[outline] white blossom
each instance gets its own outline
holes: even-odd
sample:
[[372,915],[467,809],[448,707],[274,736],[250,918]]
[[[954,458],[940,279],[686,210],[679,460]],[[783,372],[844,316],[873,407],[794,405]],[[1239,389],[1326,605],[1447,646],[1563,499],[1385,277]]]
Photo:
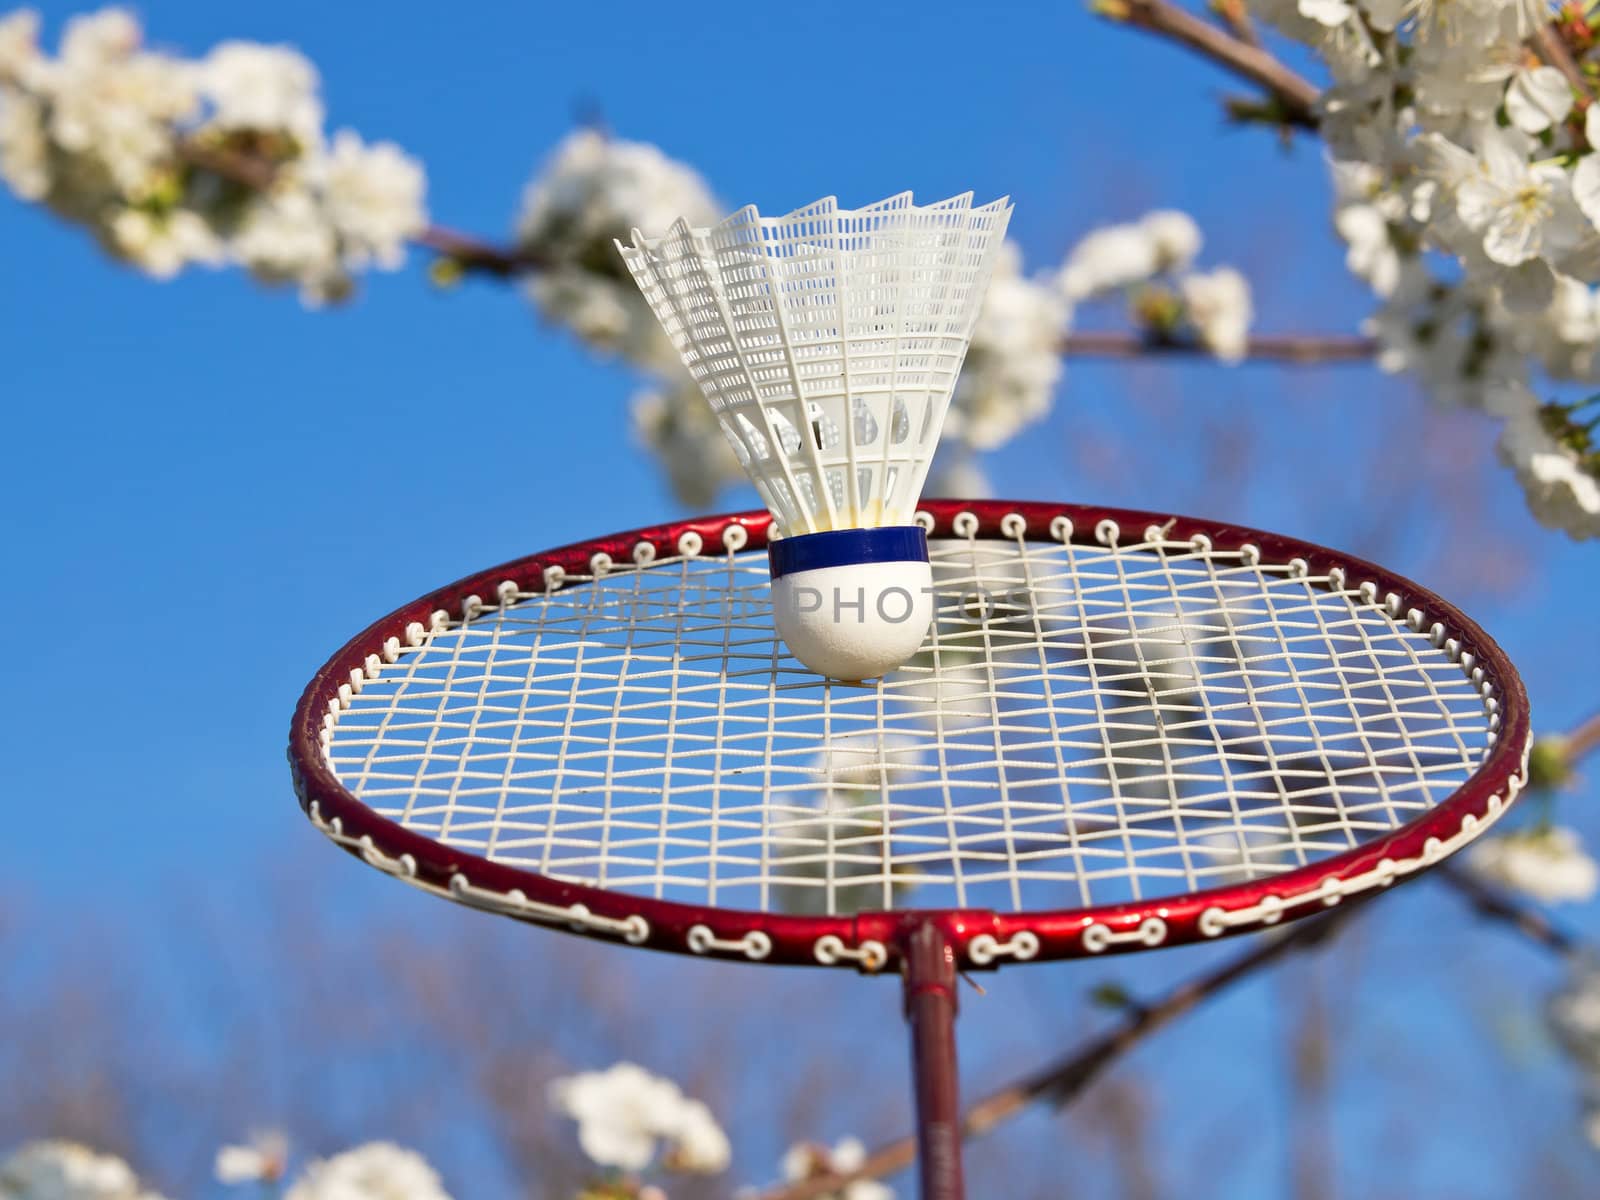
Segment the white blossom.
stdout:
[[345,265],[359,269],[373,262],[389,270],[402,264],[406,240],[420,231],[427,221],[424,205],[425,175],[419,164],[390,142],[367,145],[354,131],[342,130],[335,137],[330,151],[318,164],[322,204],[329,224],[340,240]]
[[[931,652],[925,652],[912,660],[908,667],[924,667],[918,671],[909,671],[899,694],[907,704],[909,713],[924,728],[939,735],[972,730],[996,719],[991,658],[980,650],[967,651],[953,647],[940,649],[936,671]],[[934,587],[945,594],[957,587],[962,595],[971,587],[972,571],[943,564],[935,556]],[[930,542],[930,549],[937,557],[937,548]]]
[[[824,780],[820,789],[774,805],[769,822],[774,851],[771,868],[770,904],[781,911],[794,914],[846,913],[891,907],[897,884],[884,874],[896,871],[884,856],[885,810],[877,787],[841,786],[835,781]],[[876,778],[871,767],[862,770]],[[891,764],[890,776],[899,773]]]
[[1400,280],[1384,307],[1364,324],[1364,330],[1379,341],[1378,366],[1389,373],[1408,371],[1417,374],[1434,400],[1441,405],[1467,407],[1502,413],[1521,403],[1514,397],[1527,394],[1524,379],[1527,372],[1526,358],[1505,340],[1489,337],[1477,298],[1462,289],[1441,288],[1414,256],[1401,259]]
[[1005,242],[997,254],[991,280],[946,417],[944,436],[950,443],[962,443],[979,450],[996,448],[1048,413],[1062,372],[1060,341],[1068,326],[1071,308],[1052,288],[1021,275],[1021,250],[1013,243]]
[[[831,1148],[813,1143],[798,1144],[790,1148],[783,1157],[780,1168],[785,1181],[791,1183],[838,1174],[845,1174],[859,1169],[866,1160],[866,1151],[862,1142],[855,1138],[844,1138]],[[894,1193],[889,1187],[875,1180],[863,1179],[845,1185],[840,1191],[827,1193],[818,1200],[893,1200]]]
[[1219,267],[1209,272],[1190,274],[1181,279],[1179,285],[1187,316],[1201,340],[1219,358],[1230,363],[1243,359],[1248,347],[1248,334],[1253,315],[1250,287],[1241,273],[1229,267]]
[[593,129],[579,129],[562,142],[527,187],[517,229],[519,247],[543,264],[528,286],[530,295],[545,318],[570,328],[590,344],[646,366],[669,370],[678,360],[623,264],[615,240],[628,240],[635,227],[648,235],[663,233],[680,217],[692,225],[710,225],[720,217],[717,203],[700,175],[652,145],[612,138]]
[[[1555,280],[1554,292],[1550,306],[1542,315],[1542,332],[1558,345],[1593,348],[1600,340],[1600,305],[1595,288],[1570,277],[1558,275]],[[1590,372],[1588,366],[1576,366],[1559,374],[1580,377]]]
[[685,1100],[665,1163],[670,1169],[701,1174],[717,1174],[727,1169],[731,1161],[731,1147],[728,1137],[705,1104],[695,1100]]
[[1482,272],[1486,282],[1493,279],[1498,285],[1498,299],[1508,313],[1517,316],[1540,315],[1549,307],[1555,298],[1557,276],[1547,261],[1541,258],[1531,258],[1515,266],[1496,271],[1486,269]]
[[1114,225],[1094,230],[1083,238],[1069,253],[1057,278],[1057,285],[1063,296],[1071,303],[1075,304],[1149,279],[1159,268],[1158,246],[1148,232],[1135,225]]
[[436,1171],[419,1154],[387,1142],[372,1142],[312,1163],[286,1193],[283,1200],[450,1200]]
[[1554,1042],[1571,1060],[1582,1080],[1581,1127],[1587,1140],[1600,1150],[1600,967],[1592,958],[1583,958],[1575,962],[1567,979],[1547,1000],[1545,1012],[1547,1028]]
[[865,794],[875,802],[882,786],[914,778],[926,758],[919,741],[909,736],[876,731],[864,733],[838,733],[825,742],[813,765],[828,790]]
[[633,1064],[621,1063],[604,1072],[592,1072],[554,1081],[549,1091],[553,1107],[578,1123],[579,1142],[585,1154],[599,1165],[637,1171],[646,1168],[654,1159],[663,1130],[674,1125],[684,1097],[675,1083],[653,1076]]
[[1600,104],[1591,104],[1585,114],[1586,140],[1593,150],[1579,161],[1573,172],[1571,184],[1574,199],[1583,214],[1593,225],[1600,226]]
[[1380,297],[1387,297],[1394,292],[1400,280],[1401,260],[1392,240],[1388,220],[1377,206],[1369,204],[1349,204],[1340,208],[1334,217],[1337,231],[1347,244],[1346,264],[1353,274],[1366,281]]
[[1537,519],[1580,537],[1600,536],[1590,503],[1600,464],[1582,437],[1567,429],[1559,439],[1546,428],[1527,389],[1540,377],[1600,384],[1600,327],[1592,289],[1600,280],[1600,114],[1600,104],[1587,107],[1582,136],[1572,128],[1573,90],[1560,71],[1531,57],[1526,39],[1553,11],[1537,0],[1249,0],[1253,12],[1324,59],[1334,83],[1319,101],[1321,131],[1333,160],[1335,224],[1347,245],[1346,265],[1384,301],[1366,326],[1378,338],[1382,369],[1413,372],[1436,403],[1474,407],[1509,421],[1500,438],[1500,455],[1517,471]]
[[545,319],[563,325],[590,346],[664,372],[676,365],[669,355],[673,350],[658,325],[646,325],[642,318],[649,315],[622,286],[623,281],[598,275],[585,268],[571,265],[544,267],[532,275],[526,286],[528,295]]
[[158,1200],[155,1194],[142,1188],[133,1170],[122,1160],[68,1141],[40,1141],[26,1145],[0,1161],[0,1197],[4,1200]]
[[139,25],[127,11],[114,8],[68,21],[58,57],[39,78],[47,113],[46,127],[51,139],[68,153],[92,162],[121,193],[138,200],[151,190],[156,175],[172,156],[172,126],[197,114],[199,98],[192,69],[182,61],[141,50]]
[[1500,885],[1530,896],[1543,903],[1577,902],[1591,899],[1600,885],[1600,868],[1584,849],[1576,833],[1568,828],[1550,826],[1481,839],[1471,850],[1468,861],[1474,872]]
[[0,18],[0,178],[22,198],[36,201],[44,198],[50,187],[48,157],[49,145],[43,104],[26,90],[26,84],[36,84],[43,61],[37,42],[39,19],[37,14],[25,8]]
[[941,443],[937,450],[923,489],[924,496],[976,499],[990,498],[995,494],[993,482],[969,447],[952,439]]
[[1056,285],[1064,297],[1073,304],[1102,296],[1148,280],[1157,275],[1187,269],[1198,253],[1203,240],[1197,225],[1188,215],[1176,210],[1154,210],[1133,223],[1110,225],[1093,230],[1072,248],[1057,276]]
[[[1143,302],[1152,296],[1168,305],[1174,287],[1184,303],[1184,315],[1200,340],[1218,356],[1232,362],[1244,355],[1252,313],[1249,288],[1240,273],[1225,267],[1206,272],[1189,272],[1203,241],[1193,219],[1175,210],[1156,210],[1136,222],[1096,228],[1070,251],[1055,280],[1058,292],[1072,305],[1152,282],[1152,289],[1133,292],[1135,307],[1144,315]],[[1160,334],[1170,334],[1164,313],[1146,317]],[[1019,361],[1023,344],[1009,346],[1003,362]],[[1015,422],[1000,423],[1005,438],[1015,432]],[[1064,330],[1071,309],[1062,312],[1057,325]],[[975,334],[972,351],[981,355],[982,348]],[[1005,280],[1008,274],[997,267],[996,280]],[[961,437],[959,413],[955,433]],[[1002,406],[1002,414],[1018,406]],[[986,443],[972,439],[981,449]]]
[[1331,28],[1343,25],[1355,12],[1354,6],[1346,0],[1298,0],[1297,8],[1301,15],[1320,24]]
[[50,191],[49,141],[45,126],[43,105],[29,95],[0,86],[0,178],[23,199],[42,201]]
[[157,279],[173,278],[186,266],[193,263],[220,264],[225,256],[224,243],[210,224],[196,212],[182,208],[163,213],[130,208],[118,212],[108,223],[109,240],[116,255],[137,265]]
[[304,188],[293,188],[264,195],[251,204],[232,240],[231,251],[236,260],[265,282],[321,281],[338,273],[338,244],[336,235],[325,219],[314,195]]
[[674,494],[681,502],[695,508],[706,508],[728,486],[745,481],[746,475],[738,460],[733,444],[724,434],[710,406],[697,385],[683,376],[672,382],[636,393],[631,404],[631,419],[635,437],[663,466]]
[[214,1173],[217,1180],[223,1184],[270,1183],[282,1178],[287,1163],[288,1146],[284,1135],[273,1132],[254,1134],[247,1143],[225,1145],[218,1150],[214,1164]]
[[1600,968],[1590,961],[1576,966],[1568,979],[1550,998],[1545,1009],[1550,1030],[1556,1041],[1584,1071],[1592,1076],[1600,1076]]
[[1277,835],[1242,827],[1209,833],[1200,838],[1194,857],[1196,873],[1209,886],[1247,882],[1269,873],[1275,873],[1292,866],[1294,854],[1290,844]]
[[0,86],[9,83],[19,86],[25,86],[36,81],[38,71],[42,64],[42,56],[38,45],[39,15],[30,9],[20,9],[0,17]]
[[1530,407],[1509,417],[1502,431],[1498,447],[1501,458],[1516,474],[1531,512],[1539,522],[1549,528],[1562,530],[1575,538],[1600,537],[1600,482],[1592,471],[1585,469],[1576,452],[1556,440],[1542,423],[1538,409]]
[[902,885],[887,878],[883,854],[886,803],[891,803],[894,787],[926,777],[926,755],[918,738],[891,733],[839,734],[831,738],[805,768],[817,787],[775,806],[770,820],[776,847],[772,904],[787,913],[816,914],[886,908]]
[[218,44],[199,65],[210,112],[209,121],[214,128],[232,131],[284,131],[295,139],[302,150],[314,149],[322,140],[323,108],[319,95],[320,82],[316,69],[302,54],[290,47],[231,41]]
[[1154,247],[1157,271],[1183,271],[1191,265],[1202,247],[1203,239],[1198,225],[1189,215],[1177,210],[1156,210],[1146,214],[1139,220],[1138,226]]
[[[265,283],[295,283],[308,303],[322,303],[351,295],[358,271],[399,266],[405,241],[424,226],[422,169],[390,143],[367,145],[348,131],[326,146],[316,70],[293,49],[228,41],[196,61],[146,51],[138,22],[125,10],[112,8],[67,22],[56,57],[45,56],[36,43],[37,21],[27,13],[0,19],[0,178],[18,194],[86,227],[109,252],[157,278],[168,278],[193,265],[239,264]],[[244,174],[219,164],[243,165]]]
[[577,1122],[580,1146],[599,1165],[633,1171],[645,1170],[655,1158],[659,1146],[666,1146],[666,1166],[681,1170],[713,1174],[726,1168],[732,1154],[725,1135],[703,1103],[687,1098],[674,1082],[651,1074],[633,1063],[621,1062],[602,1072],[586,1072],[552,1081],[549,1091],[552,1108]]
[[1548,10],[1542,0],[1384,0],[1383,8],[1388,8],[1396,20],[1409,19],[1419,43],[1458,47],[1462,51],[1479,50],[1502,40],[1521,41],[1530,33],[1537,21],[1548,19]]
[[1457,190],[1457,213],[1468,228],[1482,235],[1484,253],[1496,264],[1515,265],[1537,256],[1561,253],[1571,248],[1581,232],[1579,211],[1573,200],[1569,177],[1560,165],[1546,162],[1530,163],[1526,151],[1504,131],[1490,130],[1481,135],[1479,173],[1463,182]]
[[1572,88],[1560,70],[1550,65],[1519,69],[1505,95],[1505,109],[1512,123],[1525,133],[1536,134],[1564,121],[1574,102]]

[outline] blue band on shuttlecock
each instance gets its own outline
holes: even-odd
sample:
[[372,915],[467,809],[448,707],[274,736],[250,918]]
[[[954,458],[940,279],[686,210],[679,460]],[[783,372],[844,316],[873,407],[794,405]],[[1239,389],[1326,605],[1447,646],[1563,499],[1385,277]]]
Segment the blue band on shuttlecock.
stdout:
[[771,577],[776,579],[786,575],[824,568],[880,562],[928,562],[929,554],[926,533],[920,526],[894,526],[888,527],[848,529],[791,536],[769,544],[768,552]]

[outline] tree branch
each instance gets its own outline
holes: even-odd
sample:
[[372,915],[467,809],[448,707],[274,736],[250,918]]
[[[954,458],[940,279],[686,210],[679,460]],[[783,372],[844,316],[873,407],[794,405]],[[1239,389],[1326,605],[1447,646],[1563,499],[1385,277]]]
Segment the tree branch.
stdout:
[[411,239],[416,245],[433,251],[454,264],[463,272],[488,274],[503,279],[535,271],[550,265],[547,259],[528,248],[504,248],[478,238],[444,227],[431,225]]
[[1569,768],[1574,767],[1585,758],[1600,748],[1600,711],[1580,723],[1561,738]]
[[[1249,339],[1246,357],[1249,361],[1288,363],[1298,365],[1328,363],[1363,363],[1371,361],[1377,350],[1377,342],[1368,338],[1345,335],[1261,334]],[[1061,353],[1067,357],[1121,359],[1170,355],[1211,355],[1210,350],[1198,342],[1119,332],[1075,332],[1064,336],[1060,344]]]
[[1315,108],[1321,89],[1285,65],[1271,53],[1209,23],[1185,9],[1164,0],[1091,0],[1091,10],[1102,16],[1177,41],[1259,87],[1275,101],[1279,124],[1313,130],[1319,125]]
[[1537,907],[1521,903],[1481,880],[1469,870],[1448,862],[1435,868],[1441,878],[1466,900],[1478,915],[1506,923],[1531,940],[1563,956],[1573,956],[1583,948],[1580,940],[1558,927]]
[[[1570,958],[1587,948],[1581,940],[1554,924],[1540,907],[1525,903],[1483,881],[1467,869],[1448,862],[1435,869],[1440,877],[1462,896],[1480,916],[1506,923],[1525,936],[1556,953]],[[1580,722],[1567,733],[1551,740],[1559,743],[1568,772],[1589,755],[1600,749],[1600,711]]]
[[[1260,969],[1292,953],[1319,946],[1333,935],[1359,906],[1354,902],[1321,916],[1303,920],[1279,934],[1261,937],[1250,949],[1213,970],[1179,986],[1149,1005],[1130,1004],[1119,1024],[1052,1063],[989,1094],[968,1108],[963,1119],[963,1134],[967,1139],[982,1136],[1034,1103],[1047,1102],[1061,1108],[1072,1101],[1128,1051],[1145,1038]],[[758,1200],[819,1200],[858,1180],[882,1177],[911,1165],[915,1157],[915,1139],[907,1136],[874,1150],[855,1171],[778,1186],[759,1195]]]

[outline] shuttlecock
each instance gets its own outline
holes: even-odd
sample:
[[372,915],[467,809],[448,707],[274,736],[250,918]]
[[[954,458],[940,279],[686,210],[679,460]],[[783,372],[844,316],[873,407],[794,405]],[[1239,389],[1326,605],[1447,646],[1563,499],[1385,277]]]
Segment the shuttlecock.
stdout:
[[923,207],[905,193],[859,209],[841,209],[831,197],[775,218],[747,206],[711,228],[693,228],[680,218],[665,234],[618,244],[630,271],[710,405],[741,463],[775,517],[777,536],[769,546],[775,626],[796,659],[822,675],[851,680],[882,676],[914,655],[931,627],[934,609],[926,536],[913,517],[1011,210],[1007,198],[973,208],[971,192]]

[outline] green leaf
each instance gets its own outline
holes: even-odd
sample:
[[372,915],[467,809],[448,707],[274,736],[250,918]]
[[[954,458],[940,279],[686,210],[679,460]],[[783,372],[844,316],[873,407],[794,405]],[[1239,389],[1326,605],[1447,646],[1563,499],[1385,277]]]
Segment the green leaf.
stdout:
[[1100,1007],[1116,1010],[1125,1010],[1134,1006],[1134,1000],[1124,986],[1116,982],[1101,982],[1090,993],[1091,1002]]

